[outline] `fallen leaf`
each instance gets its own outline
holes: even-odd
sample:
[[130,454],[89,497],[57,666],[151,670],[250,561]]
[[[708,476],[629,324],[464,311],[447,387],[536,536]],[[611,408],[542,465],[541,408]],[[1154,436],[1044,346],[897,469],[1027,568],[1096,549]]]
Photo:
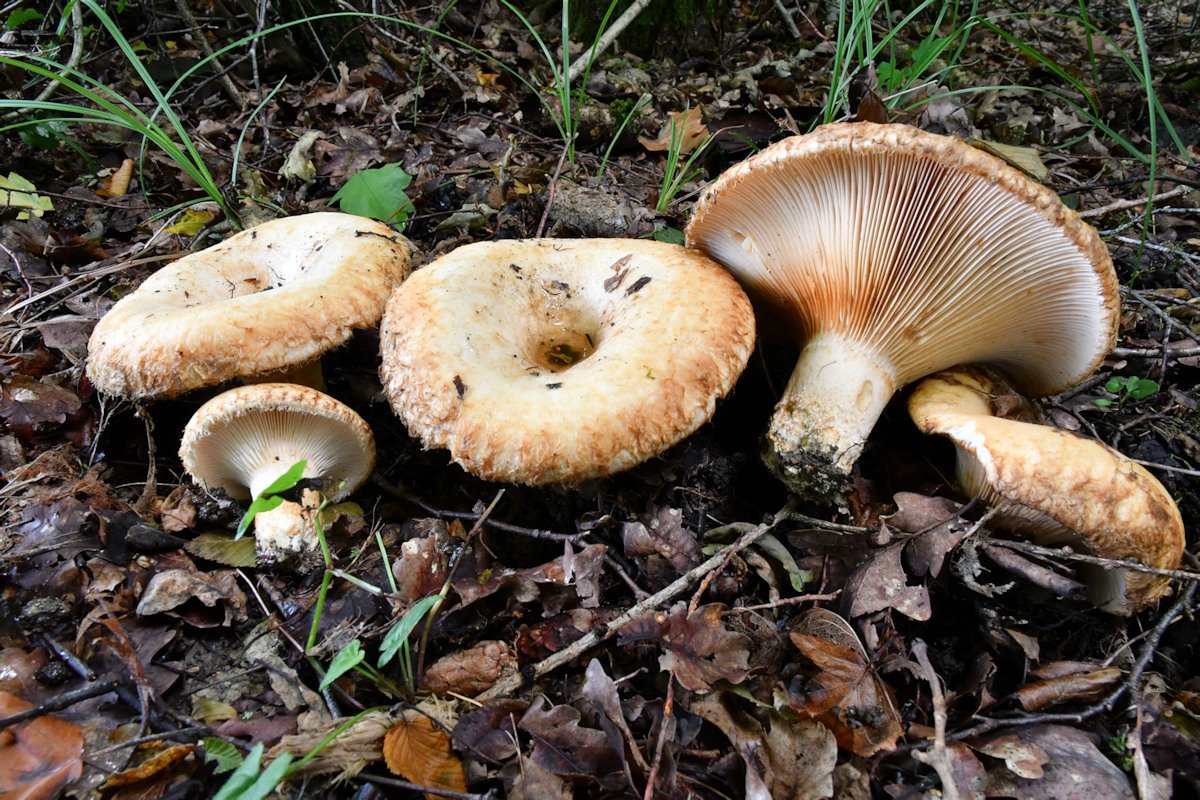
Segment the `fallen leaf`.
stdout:
[[887,609],[894,609],[915,620],[926,621],[932,614],[928,590],[923,586],[909,586],[900,558],[905,544],[900,542],[874,552],[868,560],[856,568],[847,581],[842,595],[848,615],[853,618]]
[[164,229],[164,233],[186,236],[195,236],[206,226],[216,218],[217,211],[204,208],[190,208],[183,211],[179,219],[172,225]]
[[837,761],[837,745],[831,731],[819,722],[808,720],[792,722],[773,716],[767,729],[756,719],[732,706],[732,696],[713,693],[691,704],[688,710],[699,715],[722,731],[742,758],[746,766],[745,793],[747,800],[813,800],[833,796],[833,774]]
[[[45,715],[7,727],[0,734],[0,798],[18,800],[49,800],[58,796],[62,789],[82,775],[83,732],[79,727],[49,715]],[[7,692],[0,692],[0,717],[10,716],[31,709],[32,705]]]
[[936,577],[940,574],[945,558],[961,540],[971,525],[960,516],[961,504],[947,498],[933,497],[901,491],[893,496],[898,511],[882,519],[888,526],[915,535],[909,540],[904,552],[904,562],[916,577]]
[[[233,572],[222,570],[207,574],[185,569],[172,569],[157,574],[152,578],[143,593],[136,612],[140,617],[166,612],[199,627],[227,626],[246,617],[246,597],[239,587]],[[208,613],[194,604],[188,605],[193,599],[207,609],[217,609],[217,614]]]
[[819,670],[802,692],[791,696],[785,708],[801,717],[820,721],[832,730],[840,746],[864,757],[893,748],[903,732],[895,699],[890,689],[876,674],[860,641],[846,621],[832,612],[819,608],[808,611],[790,635],[791,641]]
[[383,744],[383,755],[388,768],[395,774],[413,783],[464,792],[466,788],[465,773],[461,759],[452,752],[450,746],[450,736],[426,716],[415,711],[406,710],[403,716],[385,734]]
[[1097,700],[1105,695],[1117,684],[1121,677],[1121,670],[1115,666],[1092,671],[1061,676],[1029,683],[1017,689],[1013,694],[1027,712],[1037,711],[1050,706],[1068,702],[1088,702]]
[[486,704],[480,708],[464,713],[459,719],[453,730],[453,738],[460,751],[467,752],[478,758],[493,764],[499,764],[517,754],[519,743],[514,734],[517,725],[529,708],[529,703],[523,700],[505,699]]
[[518,724],[519,729],[525,731],[533,737],[533,746],[530,758],[554,774],[568,776],[601,776],[620,770],[620,760],[602,731],[582,726],[580,712],[573,707],[565,705],[551,706],[544,697],[539,697],[530,706]]
[[683,111],[669,113],[668,118],[656,137],[652,139],[639,136],[638,141],[648,150],[658,152],[671,150],[673,141],[678,142],[678,152],[684,154],[689,153],[702,143],[710,135],[701,118],[701,110],[699,106],[694,106]]
[[212,533],[203,533],[189,540],[184,546],[187,552],[196,557],[233,567],[254,567],[256,563],[255,540],[249,536],[238,540],[229,534]]
[[133,158],[126,158],[118,168],[111,171],[95,191],[96,195],[106,198],[121,198],[127,193],[133,175],[134,163]]
[[15,172],[10,172],[8,177],[0,176],[0,207],[23,209],[16,217],[20,220],[28,219],[32,215],[40,218],[46,211],[54,210],[54,205],[50,198],[43,197],[37,194],[35,185]]
[[1034,779],[1043,777],[1043,768],[1049,759],[1046,751],[1036,744],[1025,742],[1016,734],[1006,734],[975,745],[975,749],[984,754],[1004,761],[1009,770],[1020,777]]
[[978,148],[1000,158],[1012,166],[1024,172],[1036,180],[1043,181],[1049,176],[1049,170],[1042,161],[1037,151],[1032,148],[979,139],[973,139],[972,144]]
[[[17,373],[0,385],[0,419],[26,446],[61,436],[66,432],[80,431],[88,417],[88,412],[77,395],[55,384],[39,381]],[[82,434],[67,436],[82,444]]]
[[1133,800],[1136,796],[1128,777],[1102,753],[1084,732],[1064,726],[1044,725],[1025,728],[1019,735],[1023,747],[1036,746],[1044,752],[1047,759],[1042,767],[1043,775],[1039,777],[1024,777],[1007,767],[993,768],[988,775],[987,795],[1022,800]]
[[688,615],[685,603],[678,603],[669,614],[659,613],[635,619],[621,629],[619,644],[626,645],[641,641],[660,641],[666,652],[658,659],[661,669],[673,674],[683,687],[693,691],[708,691],[719,679],[738,684],[746,677],[749,652],[749,640],[745,635],[727,630],[721,622],[725,607],[722,603],[705,605]]
[[196,748],[196,744],[178,744],[166,747],[135,766],[110,776],[102,786],[102,790],[108,790],[131,785],[148,779],[158,775],[182,759],[192,754]]

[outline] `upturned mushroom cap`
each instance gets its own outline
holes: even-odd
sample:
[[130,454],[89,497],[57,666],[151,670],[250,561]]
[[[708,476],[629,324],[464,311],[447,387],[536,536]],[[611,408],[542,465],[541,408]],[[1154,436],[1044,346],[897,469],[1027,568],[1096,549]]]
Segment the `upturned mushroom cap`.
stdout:
[[[203,488],[221,488],[233,498],[244,501],[255,497],[301,459],[307,462],[302,478],[319,480],[326,496],[333,501],[340,500],[363,483],[373,468],[375,456],[373,437],[367,424],[356,412],[335,399],[309,387],[276,383],[264,383],[238,387],[212,398],[197,411],[184,429],[180,451],[184,468]],[[301,504],[286,502],[274,510],[257,515],[255,523],[258,551],[277,560],[313,546],[316,537],[310,518],[316,502]]]
[[1002,370],[1025,394],[1045,395],[1075,384],[1095,369],[1116,339],[1119,308],[1118,286],[1109,255],[1098,235],[1050,191],[1001,161],[959,140],[896,124],[850,123],[825,126],[808,135],[784,139],[726,171],[701,197],[687,230],[687,241],[734,272],[762,313],[762,326],[785,330],[802,348],[800,359],[774,416],[768,436],[768,463],[798,492],[819,496],[840,490],[876,420],[895,391],[912,380],[959,363],[986,362]]
[[486,479],[526,484],[573,483],[621,471],[657,454],[687,436],[711,417],[717,399],[730,390],[753,349],[755,325],[750,302],[726,271],[698,252],[655,241],[614,239],[544,240],[482,242],[461,247],[420,269],[391,296],[381,327],[382,377],[395,412],[427,448],[445,448],[468,471]]
[[[1145,469],[1103,444],[1060,429],[996,417],[992,399],[999,394],[997,381],[980,369],[958,368],[925,379],[911,392],[908,405],[911,416],[923,433],[946,436],[957,446],[957,476],[962,489],[997,509],[997,525],[1045,544],[1067,544],[1097,556],[1134,561],[1156,568],[1173,569],[1179,567],[1185,543],[1184,527],[1178,508],[1164,486]],[[1084,567],[1094,603],[1113,614],[1131,614],[1158,599],[1168,590],[1168,577],[1129,570]]]
[[88,377],[100,392],[134,398],[168,396],[238,378],[285,369],[316,359],[325,351],[346,341],[354,329],[377,324],[390,291],[409,273],[411,256],[408,241],[380,222],[342,213],[317,213],[274,220],[235,235],[214,246],[182,258],[146,279],[136,291],[118,301],[96,326],[89,342]]

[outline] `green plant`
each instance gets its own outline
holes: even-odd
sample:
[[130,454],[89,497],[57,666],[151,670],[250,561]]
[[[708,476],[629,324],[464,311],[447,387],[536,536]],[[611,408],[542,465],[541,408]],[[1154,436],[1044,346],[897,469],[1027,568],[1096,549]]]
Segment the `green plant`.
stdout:
[[380,645],[380,656],[377,663],[381,669],[399,654],[398,663],[405,686],[411,691],[415,691],[417,675],[409,639],[412,633],[425,617],[433,612],[445,598],[447,587],[442,592],[428,596],[414,603],[389,630]]
[[[977,15],[978,0],[971,0],[968,11],[960,17],[958,0],[924,0],[893,24],[890,20],[892,7],[888,0],[840,0],[834,57],[831,63],[829,89],[819,122],[829,123],[846,113],[848,90],[855,77],[878,61],[877,74],[889,104],[894,105],[917,84],[942,75],[952,69],[962,52],[970,32],[980,21]],[[908,53],[906,65],[896,46],[897,37],[917,21],[922,13],[935,6],[938,11],[929,33]],[[943,57],[947,65],[931,72],[931,68]],[[881,23],[886,30],[877,38],[875,27]],[[944,25],[950,29],[946,35],[938,34]]]
[[644,93],[635,101],[623,101],[619,98],[610,104],[610,110],[614,115],[622,117],[622,121],[615,132],[603,156],[597,175],[597,181],[603,177],[609,158],[614,147],[632,118],[652,100],[650,93]]
[[1104,386],[1105,391],[1115,397],[1103,397],[1094,399],[1094,405],[1101,407],[1110,407],[1114,405],[1120,408],[1130,401],[1139,401],[1159,392],[1160,386],[1156,381],[1136,376],[1115,376],[1107,381]]
[[681,165],[682,149],[685,132],[683,127],[678,125],[673,115],[670,122],[670,133],[662,182],[654,211],[664,213],[675,199],[683,185],[695,179],[703,170],[692,166],[713,140],[711,133],[705,136]]
[[252,501],[246,513],[239,524],[234,540],[240,539],[252,523],[257,514],[270,511],[280,506],[284,501],[282,494],[294,488],[300,481],[307,466],[307,460],[300,460],[287,469],[282,475],[262,490]]
[[[562,0],[561,13],[561,59],[556,59],[545,41],[525,15],[509,0],[501,0],[502,4],[514,14],[531,35],[540,50],[551,72],[550,93],[557,101],[557,106],[539,95],[553,122],[563,142],[567,161],[573,170],[575,163],[575,144],[577,136],[580,112],[585,96],[583,89],[572,89],[570,45],[570,27],[569,0]],[[619,0],[611,0],[597,29],[587,62],[581,76],[580,85],[586,85],[600,39],[607,26]],[[510,74],[516,74],[509,68]]]
[[[54,125],[92,123],[122,128],[134,132],[162,150],[231,220],[238,221],[238,214],[208,169],[178,116],[168,103],[167,95],[157,83],[112,18],[96,0],[77,0],[98,19],[103,28],[155,102],[155,111],[149,114],[115,90],[72,66],[41,55],[0,56],[0,63],[31,76],[56,82],[85,102],[81,104],[52,100],[0,99],[0,109],[18,113],[23,118],[0,127],[0,131],[33,129],[34,134],[44,136],[50,132],[61,138],[61,132],[55,130]],[[166,120],[165,128],[155,120],[160,115]]]
[[329,202],[337,203],[344,212],[367,217],[402,228],[412,210],[412,203],[405,191],[411,182],[411,177],[398,162],[379,167],[360,170],[345,183]]

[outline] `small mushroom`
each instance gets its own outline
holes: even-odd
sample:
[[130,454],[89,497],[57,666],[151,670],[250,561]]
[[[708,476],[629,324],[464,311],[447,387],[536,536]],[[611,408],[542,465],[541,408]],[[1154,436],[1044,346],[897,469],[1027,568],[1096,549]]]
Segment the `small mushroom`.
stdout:
[[186,256],[150,276],[134,292],[118,301],[96,326],[89,341],[88,377],[100,392],[138,399],[173,395],[235,379],[273,373],[276,379],[291,379],[290,369],[309,376],[300,381],[319,384],[319,355],[347,340],[355,329],[376,325],[390,291],[409,273],[411,256],[409,242],[380,222],[342,213],[316,213],[270,221],[235,235],[214,246]]
[[755,326],[750,302],[727,272],[700,253],[657,241],[614,239],[541,240],[481,242],[458,248],[419,270],[392,294],[381,326],[382,378],[395,412],[427,448],[445,448],[466,470],[485,479],[524,484],[575,483],[630,468],[686,437],[710,418],[718,398],[729,392],[753,349]]
[[[1101,443],[1057,428],[997,417],[997,400],[1007,394],[1002,383],[981,369],[959,368],[938,374],[919,383],[910,395],[907,408],[922,432],[948,437],[957,448],[957,478],[963,492],[979,497],[995,510],[996,525],[1048,545],[1066,544],[1095,556],[1134,561],[1156,568],[1175,569],[1180,564],[1185,543],[1184,527],[1178,508],[1165,488],[1146,469]],[[1089,584],[1092,602],[1110,613],[1128,615],[1152,603],[1168,591],[1169,578],[1160,575],[1084,564],[1082,571]]]
[[317,542],[312,518],[323,495],[336,503],[364,483],[374,466],[375,450],[370,428],[356,412],[333,398],[309,387],[276,383],[263,383],[238,387],[218,395],[200,407],[184,429],[180,454],[185,470],[205,489],[220,488],[237,500],[246,501],[256,497],[298,461],[306,461],[302,478],[318,482],[321,490],[303,489],[301,503],[289,501],[255,517],[256,547],[261,561],[280,561],[313,548]]
[[726,171],[702,196],[687,229],[687,241],[733,271],[757,305],[763,330],[772,327],[801,346],[801,356],[771,421],[765,455],[769,465],[796,493],[831,498],[840,494],[872,428],[895,391],[915,379],[960,363],[987,362],[1002,370],[1028,395],[1047,395],[1077,383],[1094,370],[1116,340],[1119,306],[1118,285],[1109,255],[1099,236],[1049,190],[996,158],[955,139],[896,124],[852,123],[823,126],[809,135],[786,138]]

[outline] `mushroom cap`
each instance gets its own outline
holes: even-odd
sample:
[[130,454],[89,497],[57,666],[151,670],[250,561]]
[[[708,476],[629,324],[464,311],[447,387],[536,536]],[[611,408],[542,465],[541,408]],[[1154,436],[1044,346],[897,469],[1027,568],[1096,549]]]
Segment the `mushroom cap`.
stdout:
[[656,241],[619,239],[541,240],[484,242],[460,247],[419,270],[392,294],[381,325],[382,378],[395,412],[427,448],[443,447],[468,471],[485,479],[527,484],[573,483],[621,471],[657,454],[687,436],[711,417],[717,399],[730,391],[754,347],[755,325],[749,300],[728,273],[701,253]]
[[346,341],[354,329],[371,326],[378,322],[389,293],[410,271],[411,251],[407,240],[378,221],[330,211],[273,220],[237,234],[212,247],[186,256],[153,274],[132,293],[118,301],[96,326],[89,342],[88,377],[100,392],[136,398],[170,395],[301,364]]
[[987,362],[1002,370],[1025,394],[1048,395],[1073,385],[1095,370],[1115,342],[1120,307],[1118,285],[1109,255],[1098,235],[1049,190],[998,159],[955,138],[928,133],[902,124],[845,123],[822,126],[811,134],[784,139],[727,170],[700,198],[687,229],[687,244],[705,252],[732,271],[768,318],[784,327],[801,344],[819,333],[840,334],[886,359],[896,386],[959,363]]
[[184,429],[180,454],[185,470],[206,488],[221,488],[237,500],[249,500],[300,460],[308,461],[302,477],[320,480],[330,500],[340,500],[362,484],[374,466],[375,448],[370,428],[356,412],[330,396],[309,387],[277,383],[263,383],[237,387],[210,399],[195,413]]
[[[1069,544],[1097,556],[1136,561],[1151,567],[1173,569],[1179,566],[1185,544],[1184,524],[1176,504],[1162,484],[1143,467],[1101,443],[1064,430],[995,416],[992,398],[1000,393],[999,383],[981,369],[959,368],[937,374],[919,383],[908,398],[909,413],[923,433],[947,436],[958,449],[958,476],[962,489],[998,509],[998,525],[1046,544]],[[1168,577],[1127,570],[1115,570],[1089,576],[1094,602],[1112,613],[1129,614],[1151,603],[1168,591]]]

